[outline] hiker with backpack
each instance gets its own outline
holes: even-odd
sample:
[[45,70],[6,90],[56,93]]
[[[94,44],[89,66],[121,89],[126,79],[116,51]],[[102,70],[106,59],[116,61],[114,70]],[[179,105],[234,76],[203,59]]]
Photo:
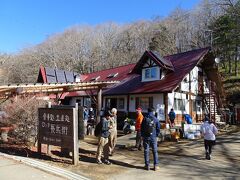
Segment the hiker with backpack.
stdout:
[[[98,164],[102,164],[103,162],[108,165],[112,164],[111,163],[109,160],[109,140],[108,142],[109,134],[109,129],[113,128],[112,127],[110,124],[110,120],[112,115],[110,111],[105,111],[104,116],[99,123],[98,123],[94,132],[95,136],[98,136],[99,138],[98,146],[97,151],[96,160]],[[101,158],[102,154],[103,152],[103,157],[104,161],[102,162]]]
[[175,125],[175,121],[174,123],[176,116],[176,115],[172,107],[168,115],[169,117],[170,123],[170,127],[173,127]]
[[116,108],[112,108],[111,111],[112,115],[110,121],[110,126],[112,126],[112,127],[109,131],[110,135],[109,136],[109,155],[111,156],[113,155],[114,149],[116,145],[117,137],[117,110]]
[[201,126],[201,131],[202,135],[204,138],[204,145],[205,149],[206,159],[210,160],[211,159],[212,147],[214,145],[215,145],[216,136],[215,136],[218,132],[217,128],[216,127],[213,123],[209,118],[208,115],[205,115],[205,118],[203,119],[204,123]]
[[157,138],[160,132],[160,124],[159,120],[155,117],[155,109],[153,108],[148,108],[148,113],[144,118],[141,125],[141,134],[143,141],[144,152],[145,168],[146,170],[150,170],[149,150],[150,146],[151,147],[153,155],[154,161],[153,163],[154,167],[154,171],[158,170],[159,168],[158,164],[159,164],[158,158],[157,145]]

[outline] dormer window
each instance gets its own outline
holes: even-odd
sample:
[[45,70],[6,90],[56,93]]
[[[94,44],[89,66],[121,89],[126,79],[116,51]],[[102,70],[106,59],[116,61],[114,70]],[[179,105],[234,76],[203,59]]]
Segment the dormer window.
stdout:
[[94,77],[89,81],[96,81],[101,77],[99,76],[95,77]]
[[118,73],[111,73],[113,74],[109,74],[107,77],[107,78],[111,78],[119,76],[118,75]]
[[145,68],[142,69],[142,81],[150,81],[159,80],[160,78],[160,68],[157,66],[153,67]]

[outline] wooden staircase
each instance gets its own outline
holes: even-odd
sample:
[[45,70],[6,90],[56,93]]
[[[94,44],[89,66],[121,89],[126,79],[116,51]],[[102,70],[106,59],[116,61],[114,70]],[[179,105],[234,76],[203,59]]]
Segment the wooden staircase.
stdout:
[[209,117],[214,123],[222,121],[221,120],[221,114],[219,105],[219,101],[215,92],[215,83],[210,81],[209,88],[209,92],[205,92],[204,94],[203,101],[204,105],[204,109],[205,113],[209,114],[210,117]]

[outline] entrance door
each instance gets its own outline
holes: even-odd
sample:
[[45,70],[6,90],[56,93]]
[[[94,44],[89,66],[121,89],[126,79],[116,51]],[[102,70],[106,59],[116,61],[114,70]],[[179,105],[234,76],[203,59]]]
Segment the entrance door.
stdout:
[[106,108],[108,109],[117,108],[117,98],[106,98],[105,105]]

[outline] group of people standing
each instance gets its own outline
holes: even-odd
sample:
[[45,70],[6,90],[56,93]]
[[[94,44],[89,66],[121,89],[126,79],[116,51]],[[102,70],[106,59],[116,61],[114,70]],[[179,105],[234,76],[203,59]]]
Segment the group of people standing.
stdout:
[[[160,125],[159,121],[155,116],[155,108],[148,108],[148,114],[144,117],[142,114],[142,109],[137,107],[136,112],[137,110],[136,129],[137,133],[136,142],[136,147],[141,150],[143,144],[144,149],[144,153],[145,167],[146,170],[150,170],[150,165],[149,154],[150,148],[152,149],[154,161],[153,164],[153,168],[155,171],[159,169],[158,165],[159,163],[158,159],[157,144],[157,138],[160,132]],[[101,125],[101,133],[99,134],[99,138],[97,151],[96,160],[98,164],[104,164],[110,165],[109,156],[113,155],[115,144],[116,146],[117,130],[117,109],[114,108],[110,111],[105,111],[104,115],[100,121]],[[101,157],[103,152],[103,158]]]
[[[135,131],[136,129],[136,143],[135,147],[141,151],[144,147],[144,158],[145,164],[144,168],[147,170],[150,170],[150,165],[149,152],[151,148],[153,155],[153,170],[158,170],[159,168],[158,152],[157,143],[157,138],[160,133],[160,121],[156,118],[155,113],[156,113],[154,108],[148,108],[148,112],[145,116],[142,114],[142,110],[140,107],[136,109],[137,116],[136,117]],[[104,164],[110,165],[109,156],[113,155],[117,137],[117,108],[112,109],[107,111],[106,110],[100,122],[101,124],[101,131],[99,135],[99,138],[97,151],[96,160],[98,164]],[[204,122],[201,127],[201,132],[204,138],[204,143],[206,154],[206,159],[211,159],[212,147],[215,143],[216,135],[218,131],[216,127],[209,119],[207,114],[203,120]],[[171,123],[171,127],[175,125],[174,121],[176,117],[175,113],[172,108],[169,114],[169,118]],[[103,152],[103,158],[101,157]]]
[[[104,112],[104,115],[99,123],[101,123],[101,130],[99,136],[97,152],[96,159],[98,164],[100,164],[104,163],[108,165],[112,164],[111,163],[109,160],[109,156],[112,156],[114,152],[115,144],[116,146],[117,136],[117,109],[115,108],[110,109],[112,110],[108,110]],[[103,162],[102,159],[102,152],[103,154]]]

